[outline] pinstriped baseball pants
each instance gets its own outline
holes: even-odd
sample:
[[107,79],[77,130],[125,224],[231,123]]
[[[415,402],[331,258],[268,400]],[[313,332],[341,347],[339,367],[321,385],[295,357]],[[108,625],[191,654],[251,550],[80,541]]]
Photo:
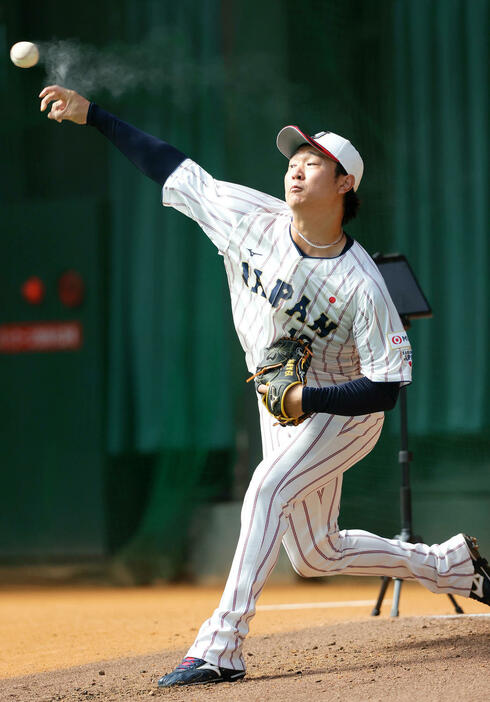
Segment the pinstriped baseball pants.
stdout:
[[255,610],[257,600],[277,560],[282,542],[294,568],[299,574],[307,577],[337,574],[380,576],[385,575],[418,581],[433,592],[469,595],[473,571],[470,557],[462,535],[456,536],[440,545],[411,544],[384,538],[359,530],[339,531],[337,523],[343,472],[367,455],[377,442],[385,416],[380,413],[351,418],[317,413],[296,428],[273,426],[274,420],[259,403],[264,457],[253,475],[242,506],[240,537],[224,592],[218,607],[210,618],[204,622],[187,655],[202,658],[213,664],[232,669],[246,669],[241,648]]

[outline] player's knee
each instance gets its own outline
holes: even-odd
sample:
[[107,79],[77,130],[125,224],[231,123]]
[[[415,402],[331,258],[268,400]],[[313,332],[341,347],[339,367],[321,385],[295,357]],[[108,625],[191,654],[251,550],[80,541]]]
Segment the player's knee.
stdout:
[[301,577],[306,578],[314,577],[320,574],[313,572],[313,570],[307,566],[302,562],[300,560],[296,561],[296,559],[291,559],[291,565],[296,574]]
[[288,551],[288,555],[292,566],[295,572],[300,576],[305,578],[320,577],[328,575],[328,562],[323,559],[310,558],[305,552],[301,554],[297,551]]
[[342,532],[339,531],[337,526],[335,529],[328,531],[325,540],[325,551],[333,558],[337,557],[341,557],[343,549],[342,540]]
[[343,559],[342,540],[338,531],[326,534],[326,537],[319,542],[311,540],[307,543],[302,544],[301,555],[303,561],[303,565],[299,564],[301,569],[306,573],[308,577],[327,575],[332,571],[338,570]]

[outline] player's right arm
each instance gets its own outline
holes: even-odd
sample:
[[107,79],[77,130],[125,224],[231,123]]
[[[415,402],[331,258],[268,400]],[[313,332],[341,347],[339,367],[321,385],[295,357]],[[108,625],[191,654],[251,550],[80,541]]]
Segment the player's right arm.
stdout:
[[96,104],[89,101],[74,91],[56,85],[47,87],[39,94],[42,99],[40,110],[45,111],[51,101],[53,103],[47,117],[60,122],[66,120],[95,127],[115,145],[140,171],[153,180],[163,186],[169,176],[186,158],[185,154],[169,144],[154,137],[119,119]]
[[217,180],[175,147],[150,135],[119,119],[94,103],[91,103],[74,91],[58,86],[47,86],[41,93],[41,111],[45,111],[49,104],[53,102],[48,117],[59,122],[66,120],[95,127],[119,149],[139,170],[162,186],[162,201],[165,206],[171,206],[194,220],[217,247],[220,252],[224,252],[236,227],[247,214],[258,212],[274,215],[280,212],[284,214],[285,203],[272,197],[249,188]]

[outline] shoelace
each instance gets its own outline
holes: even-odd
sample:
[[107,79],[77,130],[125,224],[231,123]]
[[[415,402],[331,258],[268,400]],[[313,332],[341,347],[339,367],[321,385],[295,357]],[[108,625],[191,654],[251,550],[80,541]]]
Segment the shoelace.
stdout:
[[177,668],[177,670],[181,669],[185,669],[188,668],[193,665],[197,662],[201,660],[202,659],[191,657],[187,657],[182,660],[182,661]]

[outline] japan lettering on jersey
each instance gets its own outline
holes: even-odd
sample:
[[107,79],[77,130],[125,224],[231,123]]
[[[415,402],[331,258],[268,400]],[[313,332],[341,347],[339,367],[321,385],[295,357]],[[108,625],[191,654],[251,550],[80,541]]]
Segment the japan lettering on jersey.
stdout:
[[364,376],[373,381],[391,381],[410,382],[412,361],[410,343],[378,268],[366,251],[356,242],[343,254],[335,258],[311,258],[303,255],[293,241],[290,233],[291,211],[284,201],[243,186],[216,180],[188,158],[168,178],[163,189],[163,204],[175,208],[195,220],[223,255],[230,290],[234,323],[246,357],[248,369],[253,373],[265,347],[282,336],[300,337],[310,341],[313,354],[310,373],[319,385],[338,384]]

